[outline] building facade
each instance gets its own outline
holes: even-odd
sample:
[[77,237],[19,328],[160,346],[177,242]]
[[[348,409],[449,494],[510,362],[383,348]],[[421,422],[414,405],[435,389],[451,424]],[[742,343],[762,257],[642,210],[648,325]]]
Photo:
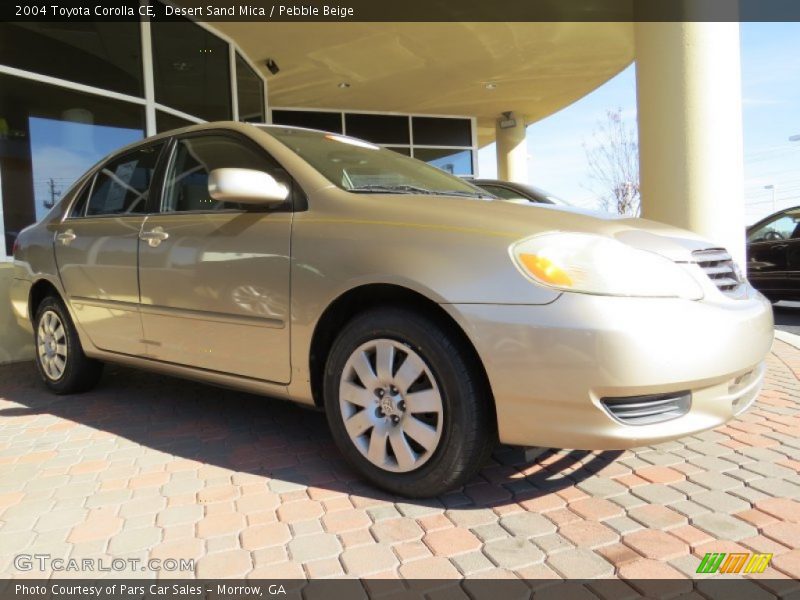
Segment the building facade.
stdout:
[[152,134],[200,122],[220,120],[268,122],[317,128],[359,137],[425,161],[457,175],[474,176],[477,154],[474,118],[464,117],[380,113],[375,111],[306,110],[301,107],[269,110],[266,81],[254,64],[231,39],[208,25],[187,20],[165,22],[49,23],[0,24],[0,226],[5,237],[0,259],[11,256],[15,238],[22,228],[42,218],[82,173],[111,151]]

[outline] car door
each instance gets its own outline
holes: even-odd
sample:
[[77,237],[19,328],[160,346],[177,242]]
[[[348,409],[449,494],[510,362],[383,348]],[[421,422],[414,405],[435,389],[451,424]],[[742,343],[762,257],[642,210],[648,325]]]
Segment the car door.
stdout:
[[55,255],[63,287],[77,320],[94,345],[101,349],[128,354],[139,354],[144,350],[141,321],[138,308],[139,296],[137,269],[137,256],[140,229],[145,219],[149,195],[157,176],[158,161],[165,144],[161,142],[143,146],[112,159],[102,166],[89,181],[68,215],[59,225],[55,235]]
[[789,247],[798,222],[796,214],[780,213],[752,228],[748,234],[748,242],[747,247],[748,257],[747,270],[749,279],[757,289],[768,295],[779,297],[789,293],[792,287],[788,265]]
[[162,361],[288,384],[290,377],[289,351],[291,199],[276,209],[245,209],[236,204],[216,202],[208,192],[208,173],[215,168],[234,167],[254,169],[268,172],[280,181],[287,182],[288,176],[265,150],[245,138],[225,132],[204,132],[176,138],[165,174],[159,213],[148,217],[142,231],[139,259],[139,274],[143,325],[148,356]]

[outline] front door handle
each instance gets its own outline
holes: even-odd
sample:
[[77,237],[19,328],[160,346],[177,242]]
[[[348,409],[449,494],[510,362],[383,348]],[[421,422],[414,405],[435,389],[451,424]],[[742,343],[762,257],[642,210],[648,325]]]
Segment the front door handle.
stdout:
[[63,232],[56,235],[56,239],[64,245],[68,245],[75,240],[77,236],[72,229],[68,229]]
[[142,231],[139,235],[140,239],[147,242],[152,247],[157,247],[164,240],[168,239],[169,235],[168,233],[164,231],[162,227],[158,226],[149,231]]

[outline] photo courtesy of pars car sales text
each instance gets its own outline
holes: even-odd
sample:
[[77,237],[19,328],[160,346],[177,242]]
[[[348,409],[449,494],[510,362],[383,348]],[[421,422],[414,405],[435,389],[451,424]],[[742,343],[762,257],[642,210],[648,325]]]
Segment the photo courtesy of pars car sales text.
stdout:
[[213,586],[187,583],[175,583],[167,585],[154,583],[144,584],[111,583],[90,585],[72,584],[57,584],[35,585],[16,583],[14,587],[15,593],[21,596],[86,597],[93,597],[102,598],[112,596],[124,596],[139,597],[146,595],[153,597],[170,596],[182,597],[203,596],[210,593],[220,597],[239,596],[255,597],[268,596],[285,596],[287,593],[284,585],[277,583],[263,586],[255,585],[239,585],[220,583]]

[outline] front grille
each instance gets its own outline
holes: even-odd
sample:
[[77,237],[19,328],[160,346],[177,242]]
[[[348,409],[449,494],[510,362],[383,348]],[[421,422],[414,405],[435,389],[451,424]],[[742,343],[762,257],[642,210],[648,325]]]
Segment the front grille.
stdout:
[[687,413],[691,405],[691,391],[673,393],[619,398],[601,398],[602,405],[611,416],[623,423],[633,425],[644,425],[658,423],[679,417]]
[[741,277],[735,264],[728,252],[720,247],[710,249],[694,251],[693,254],[694,261],[704,272],[718,289],[724,293],[730,293],[735,292],[742,283]]

